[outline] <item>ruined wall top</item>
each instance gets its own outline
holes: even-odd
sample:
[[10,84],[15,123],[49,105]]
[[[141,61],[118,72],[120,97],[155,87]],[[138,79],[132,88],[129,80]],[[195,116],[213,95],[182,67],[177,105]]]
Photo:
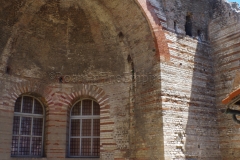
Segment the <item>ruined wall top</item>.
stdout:
[[[163,27],[169,31],[176,32],[174,33],[185,35],[185,34],[197,39],[201,39],[203,41],[209,41],[209,23],[213,20],[217,19],[221,19],[222,25],[226,25],[228,17],[232,15],[238,14],[239,10],[239,5],[235,2],[229,2],[226,0],[194,0],[196,1],[188,0],[149,0],[149,2],[155,9],[155,11],[159,18]],[[188,29],[186,29],[186,26],[189,26]]]

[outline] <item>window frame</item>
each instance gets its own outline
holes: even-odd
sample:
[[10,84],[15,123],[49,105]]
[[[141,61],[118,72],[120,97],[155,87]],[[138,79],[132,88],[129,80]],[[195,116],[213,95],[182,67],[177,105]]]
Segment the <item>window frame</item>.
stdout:
[[[83,155],[77,156],[71,156],[70,151],[71,153],[71,138],[79,138],[80,140],[80,146],[79,150],[81,155],[81,149],[82,137],[87,138],[91,138],[91,153],[93,149],[93,138],[99,138],[100,141],[100,134],[99,132],[99,136],[94,136],[91,134],[91,136],[82,136],[82,125],[80,125],[80,135],[78,136],[71,136],[71,120],[74,119],[80,119],[78,120],[87,119],[91,119],[91,133],[94,133],[93,132],[93,119],[99,119],[100,122],[100,106],[99,103],[95,100],[91,98],[83,98],[78,100],[72,105],[69,116],[69,130],[68,135],[69,133],[68,140],[68,154],[67,154],[69,158],[100,158],[100,150],[99,151],[99,156],[81,156]],[[91,100],[92,102],[91,106],[92,108],[92,115],[77,115],[72,115],[72,111],[76,104],[80,102],[81,102],[81,114],[82,114],[82,101],[84,101],[85,100]],[[99,115],[93,115],[93,102],[96,102],[99,106]],[[99,124],[99,129],[100,127],[100,123]],[[100,148],[100,144],[99,143],[99,148]],[[81,120],[80,123],[82,124]]]
[[[13,137],[19,137],[18,142],[18,155],[12,155],[12,146],[13,144],[11,143],[11,153],[10,151],[11,157],[16,157],[25,158],[23,157],[30,158],[39,158],[43,157],[44,153],[45,127],[46,114],[45,108],[42,102],[37,97],[30,95],[25,94],[20,96],[16,99],[15,103],[16,104],[17,99],[21,97],[21,105],[20,112],[16,112],[14,111],[13,119],[13,121],[15,117],[20,117],[19,124],[19,131],[18,135],[15,135],[13,132],[14,123],[12,126],[12,132],[11,137],[12,135],[12,140],[11,142],[13,142]],[[30,155],[19,155],[20,142],[20,138],[22,137],[30,137],[30,150],[29,148]],[[21,130],[21,125],[22,127],[21,121],[22,123],[22,117],[31,117],[31,134],[29,135],[22,135],[20,134]],[[34,137],[40,137],[42,138],[41,151],[41,155],[31,155],[32,143],[32,138]],[[34,136],[33,133],[33,119],[36,118],[41,118],[43,119],[42,130],[42,135],[40,136]],[[29,97],[33,99],[32,109],[32,113],[22,113],[23,107],[23,97]],[[33,113],[35,108],[35,100],[39,102],[43,110],[43,114],[35,114]],[[14,110],[15,110],[15,105],[14,106]]]

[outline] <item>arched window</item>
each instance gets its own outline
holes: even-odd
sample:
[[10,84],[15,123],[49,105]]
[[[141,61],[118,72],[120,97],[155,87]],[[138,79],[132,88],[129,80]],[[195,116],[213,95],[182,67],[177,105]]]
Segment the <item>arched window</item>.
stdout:
[[20,96],[16,101],[14,109],[13,131],[12,137],[12,141],[11,156],[21,156],[40,157],[43,155],[44,123],[44,115],[45,115],[43,106],[40,101],[39,102],[36,98],[29,96]]
[[93,100],[88,99],[84,99],[79,101],[73,105],[70,116],[70,121],[69,152],[69,157],[99,157],[100,155],[100,107],[98,103]]

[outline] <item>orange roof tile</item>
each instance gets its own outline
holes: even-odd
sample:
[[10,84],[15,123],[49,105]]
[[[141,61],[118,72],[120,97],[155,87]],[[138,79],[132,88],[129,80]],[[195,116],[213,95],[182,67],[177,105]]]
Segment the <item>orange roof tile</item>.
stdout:
[[237,96],[240,94],[240,88],[232,92],[228,95],[229,96],[222,100],[223,105],[224,104],[228,104],[228,103],[232,101],[230,100],[232,100]]

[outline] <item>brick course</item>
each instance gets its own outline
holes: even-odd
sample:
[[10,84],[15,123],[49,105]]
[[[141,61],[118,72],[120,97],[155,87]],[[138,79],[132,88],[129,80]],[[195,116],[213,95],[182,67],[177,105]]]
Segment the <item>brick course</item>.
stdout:
[[[31,3],[27,0],[16,1],[12,0],[3,0],[0,9],[0,105],[0,160],[12,160],[39,159],[46,160],[88,159],[92,158],[67,158],[70,111],[73,104],[81,98],[90,98],[96,100],[100,106],[100,156],[100,160],[183,160],[214,160],[225,159],[230,160],[240,158],[238,141],[239,137],[238,125],[234,123],[229,115],[224,115],[217,110],[227,107],[220,103],[231,91],[239,87],[239,54],[239,15],[228,3],[215,0],[206,0],[195,2],[187,1],[128,0],[74,1],[40,1]],[[46,113],[44,148],[44,158],[11,158],[12,130],[15,100],[23,94],[31,95],[39,99],[44,105]],[[193,17],[192,37],[186,36],[184,27],[187,13]],[[201,41],[198,29],[202,34]]]

